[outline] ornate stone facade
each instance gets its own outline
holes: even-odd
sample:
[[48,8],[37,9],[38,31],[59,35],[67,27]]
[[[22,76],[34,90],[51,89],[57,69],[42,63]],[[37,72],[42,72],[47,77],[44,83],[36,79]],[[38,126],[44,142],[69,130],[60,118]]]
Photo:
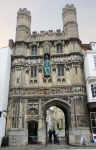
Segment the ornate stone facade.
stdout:
[[[76,13],[76,8],[72,5],[66,5],[66,7],[62,9],[63,31],[59,30],[55,32],[51,30],[47,31],[41,31],[40,34],[36,32],[32,32],[32,36],[30,27],[31,23],[31,16],[30,12],[25,9],[19,9],[17,16],[16,39],[13,49],[12,65],[9,102],[8,110],[7,129],[7,133],[9,137],[9,145],[24,145],[28,144],[29,132],[28,124],[31,122],[36,122],[38,125],[38,129],[32,128],[37,131],[32,135],[36,134],[38,142],[41,141],[44,145],[46,142],[46,110],[53,106],[57,106],[64,112],[65,116],[65,130],[68,130],[68,139],[70,144],[76,144],[80,142],[80,138],[82,134],[86,136],[87,142],[89,142],[90,137],[88,121],[88,115],[86,103],[86,92],[84,79],[83,64],[83,57],[82,50],[80,46],[81,41],[80,41],[78,33],[78,29]],[[44,70],[42,66],[44,63],[46,54],[50,63],[50,75],[46,76],[44,74]]]

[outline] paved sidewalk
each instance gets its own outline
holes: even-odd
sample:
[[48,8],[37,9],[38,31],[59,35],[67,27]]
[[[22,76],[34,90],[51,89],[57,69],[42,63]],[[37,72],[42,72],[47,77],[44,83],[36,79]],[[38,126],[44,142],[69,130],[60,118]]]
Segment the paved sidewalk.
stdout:
[[[51,143],[46,146],[43,145],[39,146],[36,144],[30,144],[26,146],[11,147],[10,146],[8,147],[1,147],[0,150],[64,150],[62,149],[66,150],[71,149],[79,150],[77,149],[83,149],[81,150],[89,149],[87,150],[92,149],[90,150],[95,149],[96,150],[96,143],[90,143],[90,145],[88,146],[79,146],[81,145],[77,146],[70,146],[65,143],[60,137],[59,142],[59,146],[58,144],[54,144],[53,140],[54,141],[52,137],[52,142],[53,143]],[[59,135],[64,135],[64,133],[59,133]],[[92,147],[93,146],[95,147]]]
[[43,145],[39,146],[36,144],[31,144],[29,145],[23,146],[11,147],[12,146],[4,147],[0,147],[1,150],[36,150],[41,149],[46,146]]
[[58,145],[52,144],[51,146],[51,144],[47,146],[42,146],[44,145],[40,146],[34,144],[32,145],[23,146],[13,147],[1,147],[0,149],[3,150],[61,150],[65,149],[63,150],[67,149],[65,150],[72,149],[78,150],[81,149],[83,150],[88,149],[86,150],[91,149],[89,150],[95,149],[96,150],[96,147],[78,147],[66,145]]

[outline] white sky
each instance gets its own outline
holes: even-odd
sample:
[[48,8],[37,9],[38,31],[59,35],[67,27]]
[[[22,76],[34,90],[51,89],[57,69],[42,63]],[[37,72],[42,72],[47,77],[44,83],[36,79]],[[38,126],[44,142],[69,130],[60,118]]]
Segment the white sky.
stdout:
[[4,47],[8,45],[8,40],[11,39],[15,40],[16,25],[17,13],[20,7],[21,8],[27,8],[31,13],[32,18],[31,23],[31,32],[34,31],[41,32],[39,31],[44,30],[46,31],[51,30],[56,31],[56,29],[60,29],[63,30],[62,13],[62,8],[65,7],[66,4],[74,4],[74,5],[76,8],[77,12],[77,16],[79,33],[79,37],[83,44],[84,43],[96,42],[96,0],[53,0],[0,0],[0,47]]

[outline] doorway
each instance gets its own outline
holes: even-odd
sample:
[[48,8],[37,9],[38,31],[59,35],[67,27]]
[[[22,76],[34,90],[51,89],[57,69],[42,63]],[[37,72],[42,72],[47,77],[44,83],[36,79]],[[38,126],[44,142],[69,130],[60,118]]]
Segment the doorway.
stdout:
[[38,123],[34,121],[30,122],[28,124],[28,144],[36,144],[37,138],[38,140],[37,135],[38,127]]

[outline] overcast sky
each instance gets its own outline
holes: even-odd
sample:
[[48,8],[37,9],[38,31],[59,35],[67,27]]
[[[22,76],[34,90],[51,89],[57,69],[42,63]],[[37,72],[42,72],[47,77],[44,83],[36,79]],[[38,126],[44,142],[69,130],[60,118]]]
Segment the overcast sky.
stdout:
[[66,6],[66,4],[74,4],[75,8],[76,6],[78,25],[79,33],[79,37],[83,44],[84,43],[89,43],[93,41],[96,42],[96,0],[0,0],[0,47],[4,47],[8,45],[8,41],[9,39],[13,39],[15,42],[16,25],[17,13],[20,7],[21,8],[27,8],[31,13],[32,18],[31,23],[31,34],[32,32],[32,31],[36,31],[40,33],[41,30],[45,30],[46,31],[51,30],[56,31],[56,29],[60,29],[63,30],[62,13],[62,8]]

